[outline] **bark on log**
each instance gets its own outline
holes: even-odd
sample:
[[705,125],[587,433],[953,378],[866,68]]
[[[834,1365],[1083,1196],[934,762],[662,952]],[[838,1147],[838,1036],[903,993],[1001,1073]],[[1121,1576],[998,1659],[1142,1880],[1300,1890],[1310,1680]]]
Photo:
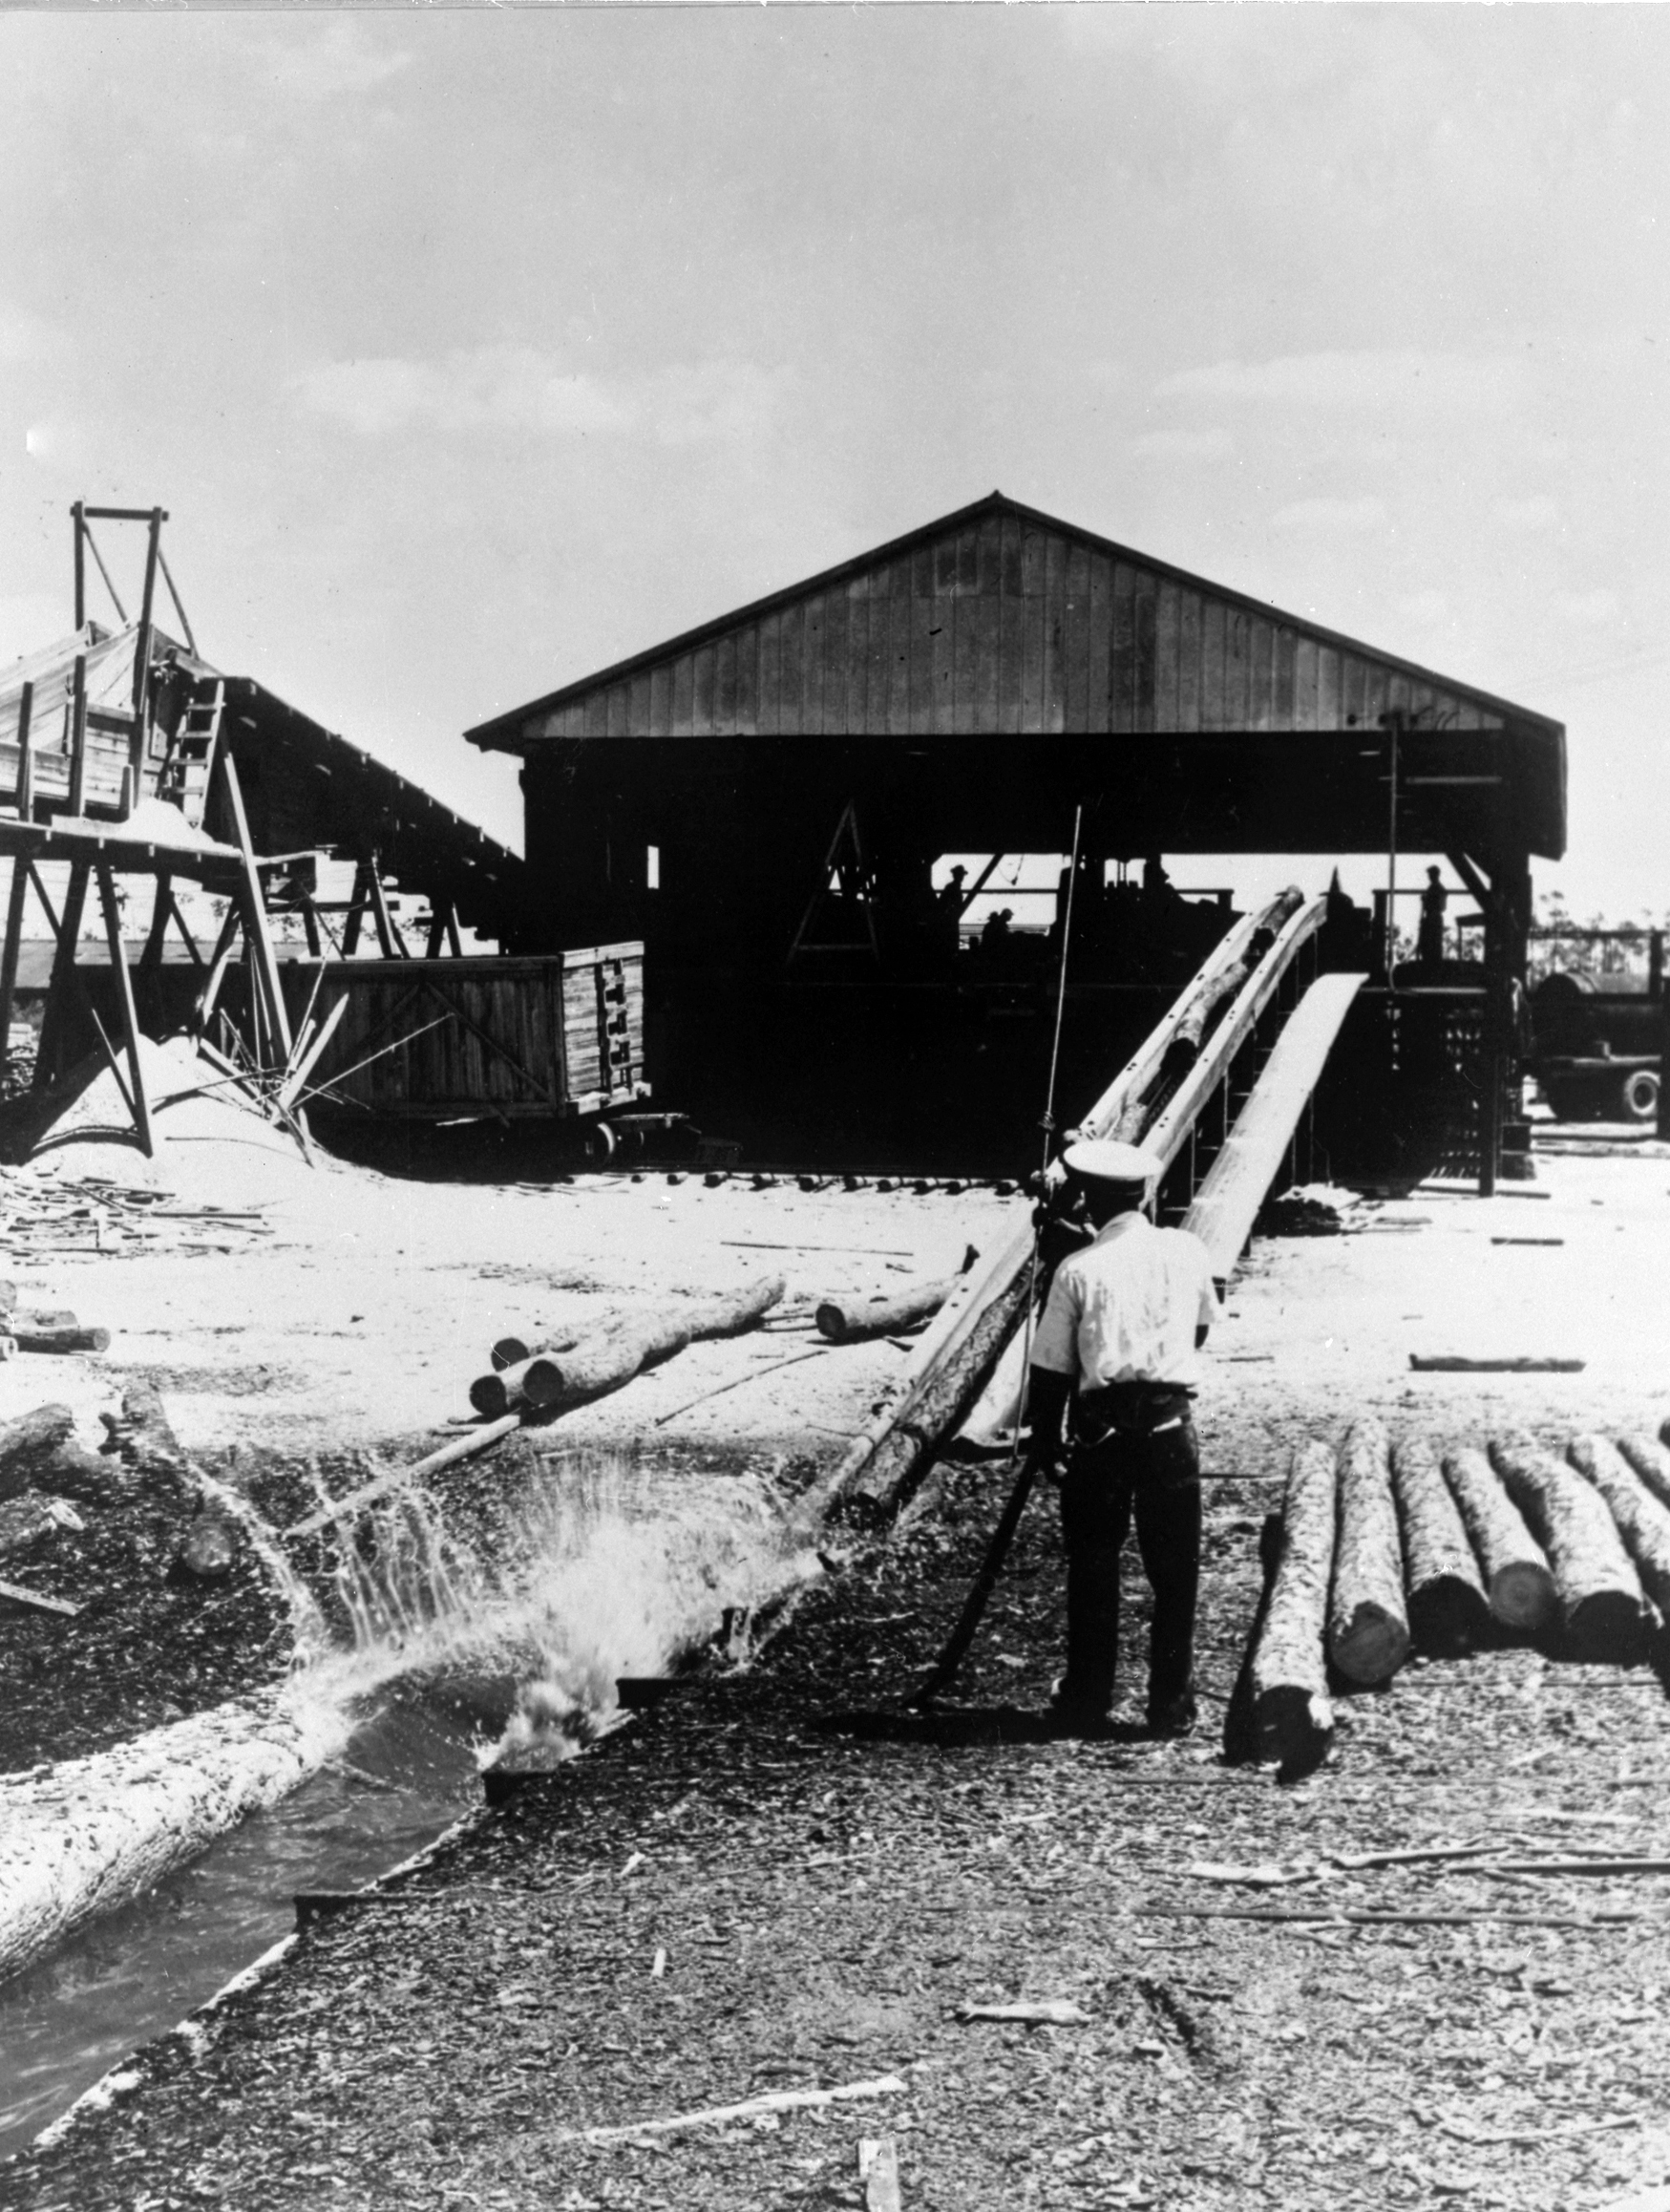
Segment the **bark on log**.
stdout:
[[1252,1667],[1252,1717],[1258,1755],[1290,1764],[1308,1763],[1332,1734],[1333,1721],[1327,1691],[1324,1637],[1337,1524],[1337,1472],[1333,1446],[1314,1439],[1296,1448],[1290,1464],[1282,1513],[1280,1557]]
[[1619,1450],[1634,1471],[1659,1499],[1670,1504],[1670,1451],[1659,1439],[1645,1436],[1626,1435],[1617,1439]]
[[1663,1616],[1670,1621],[1670,1509],[1648,1488],[1616,1444],[1601,1435],[1590,1434],[1575,1437],[1568,1443],[1568,1457],[1580,1475],[1593,1484],[1609,1510],[1647,1592]]
[[21,1351],[47,1354],[100,1353],[109,1350],[110,1332],[104,1328],[60,1327],[33,1329],[25,1326],[29,1317],[15,1317],[15,1324],[10,1330]]
[[1384,1424],[1371,1416],[1356,1422],[1347,1433],[1339,1459],[1338,1531],[1328,1630],[1328,1655],[1338,1671],[1356,1684],[1370,1685],[1388,1680],[1408,1655],[1409,1630],[1404,1604],[1403,1558],[1389,1461],[1389,1441]]
[[1426,1436],[1406,1435],[1394,1445],[1391,1458],[1393,1485],[1404,1547],[1407,1620],[1413,1642],[1424,1651],[1454,1653],[1471,1649],[1489,1629],[1490,1607],[1475,1555],[1454,1498],[1447,1486],[1436,1452]]
[[1533,1633],[1553,1625],[1559,1612],[1559,1603],[1548,1560],[1484,1453],[1473,1447],[1461,1447],[1445,1455],[1442,1467],[1479,1562],[1491,1613],[1504,1626],[1518,1632]]
[[645,1369],[674,1356],[690,1342],[734,1336],[754,1328],[785,1293],[784,1277],[774,1276],[736,1293],[688,1302],[683,1309],[659,1308],[629,1314],[560,1351],[547,1351],[475,1381],[469,1393],[474,1409],[493,1419],[525,1405],[545,1412],[564,1411],[618,1390]]
[[282,1693],[243,1705],[230,1705],[160,1728],[99,1755],[56,1762],[48,1777],[8,1788],[0,1839],[0,1981],[54,1947],[77,1926],[155,1888],[173,1868],[196,1857],[219,1835],[284,1797],[324,1760],[343,1751],[353,1725],[345,1712],[323,1699],[286,1698]]
[[1510,1437],[1490,1440],[1491,1458],[1548,1554],[1567,1634],[1575,1649],[1588,1656],[1625,1659],[1638,1655],[1646,1627],[1640,1585],[1604,1499],[1573,1469],[1528,1439]]
[[48,1499],[36,1490],[27,1489],[0,1502],[0,1559],[8,1559],[26,1550],[39,1539],[52,1534],[58,1525],[51,1512]]
[[73,1432],[74,1416],[70,1407],[52,1403],[0,1424],[0,1499],[10,1498],[33,1485],[42,1464]]
[[817,1331],[833,1343],[841,1344],[894,1334],[917,1326],[938,1312],[962,1280],[960,1274],[920,1285],[913,1289],[891,1297],[883,1295],[863,1303],[832,1299],[820,1302],[814,1310]]

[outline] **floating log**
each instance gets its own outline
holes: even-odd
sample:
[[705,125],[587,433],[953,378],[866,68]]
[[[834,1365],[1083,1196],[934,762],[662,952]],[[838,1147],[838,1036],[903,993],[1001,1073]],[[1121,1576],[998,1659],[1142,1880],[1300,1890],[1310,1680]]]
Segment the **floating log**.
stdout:
[[815,1309],[815,1324],[820,1334],[833,1343],[841,1344],[895,1334],[915,1327],[936,1314],[959,1285],[960,1274],[923,1284],[911,1290],[891,1297],[879,1296],[866,1303],[830,1299],[819,1302]]
[[21,1351],[45,1354],[98,1353],[108,1351],[111,1333],[107,1329],[53,1326],[36,1329],[26,1326],[28,1317],[15,1317],[10,1331]]
[[1638,1655],[1645,1627],[1641,1586],[1607,1506],[1595,1488],[1563,1462],[1527,1438],[1492,1438],[1490,1457],[1548,1554],[1567,1634],[1575,1648],[1589,1656],[1629,1658]]
[[1657,1498],[1670,1504],[1670,1449],[1657,1438],[1635,1435],[1624,1435],[1617,1439],[1618,1448],[1633,1469]]
[[1324,1635],[1337,1525],[1336,1459],[1332,1445],[1316,1438],[1296,1448],[1291,1460],[1283,1503],[1279,1561],[1252,1666],[1253,1725],[1259,1755],[1291,1764],[1309,1763],[1332,1734],[1333,1721],[1327,1691]]
[[51,1403],[0,1424],[0,1499],[10,1498],[32,1486],[41,1465],[73,1432],[74,1417],[70,1407]]
[[1491,1613],[1504,1627],[1530,1634],[1552,1625],[1559,1613],[1559,1602],[1547,1558],[1483,1451],[1473,1447],[1460,1447],[1444,1455],[1443,1470],[1480,1564]]
[[740,1292],[688,1302],[684,1308],[655,1308],[628,1314],[560,1351],[544,1351],[475,1382],[469,1393],[474,1409],[495,1419],[524,1405],[546,1412],[581,1405],[623,1387],[641,1372],[674,1356],[690,1342],[733,1336],[755,1327],[785,1293],[784,1278],[775,1275]]
[[1579,1474],[1594,1485],[1609,1510],[1647,1592],[1666,1619],[1670,1619],[1670,1508],[1649,1489],[1617,1445],[1603,1436],[1591,1434],[1576,1436],[1568,1443],[1567,1456]]
[[1393,1487],[1404,1548],[1408,1627],[1415,1643],[1423,1650],[1450,1653],[1470,1649],[1489,1629],[1490,1606],[1474,1552],[1453,1495],[1446,1483],[1436,1452],[1427,1437],[1414,1435],[1400,1437],[1391,1454]]
[[1368,1416],[1350,1427],[1339,1457],[1338,1533],[1328,1627],[1328,1654],[1335,1668],[1351,1682],[1369,1686],[1389,1679],[1408,1655],[1409,1630],[1404,1605],[1403,1559],[1389,1462],[1389,1441],[1383,1422]]

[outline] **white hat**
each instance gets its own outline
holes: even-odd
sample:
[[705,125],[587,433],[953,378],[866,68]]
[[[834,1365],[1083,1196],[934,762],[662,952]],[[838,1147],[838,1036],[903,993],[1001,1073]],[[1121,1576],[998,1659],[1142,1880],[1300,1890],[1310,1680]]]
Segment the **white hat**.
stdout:
[[1109,1140],[1082,1140],[1069,1145],[1063,1154],[1063,1163],[1070,1174],[1091,1180],[1131,1185],[1147,1184],[1158,1177],[1163,1164],[1152,1154],[1131,1144]]

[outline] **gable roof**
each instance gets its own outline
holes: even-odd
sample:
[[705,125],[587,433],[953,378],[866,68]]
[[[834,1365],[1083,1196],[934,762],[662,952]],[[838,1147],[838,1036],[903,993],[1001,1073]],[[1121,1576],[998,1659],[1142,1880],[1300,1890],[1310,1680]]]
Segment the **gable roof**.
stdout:
[[1314,731],[1372,725],[1386,708],[1405,706],[1437,728],[1533,730],[1559,743],[1560,723],[993,494],[985,500],[466,731],[477,747],[517,752],[547,740],[581,737],[1270,731]]

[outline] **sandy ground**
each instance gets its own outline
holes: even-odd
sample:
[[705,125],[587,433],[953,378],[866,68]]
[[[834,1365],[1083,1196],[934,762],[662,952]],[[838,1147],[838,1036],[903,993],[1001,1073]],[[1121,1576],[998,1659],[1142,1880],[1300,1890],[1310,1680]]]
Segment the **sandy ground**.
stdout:
[[[326,1922],[200,2038],[158,2047],[126,2095],[54,2149],[0,2171],[0,2204],[35,2207],[196,2202],[758,2207],[862,2204],[857,2139],[891,2129],[902,2143],[907,2206],[1475,2203],[1565,2211],[1670,2179],[1670,2116],[1657,2026],[1670,1975],[1670,1900],[1662,1878],[1490,1880],[1458,1871],[1317,1876],[1322,1853],[1485,1836],[1529,1852],[1656,1843],[1670,1713],[1653,1671],[1559,1664],[1521,1648],[1407,1669],[1387,1691],[1346,1701],[1334,1761],[1298,1791],[1221,1762],[1216,1738],[1258,1596],[1257,1536],[1294,1438],[1369,1409],[1444,1438],[1652,1428],[1670,1407],[1670,1159],[1637,1146],[1626,1156],[1550,1159],[1531,1197],[1416,1196],[1370,1214],[1363,1234],[1260,1244],[1233,1287],[1198,1410],[1210,1486],[1201,1675],[1209,1725],[1187,1746],[1047,1741],[1034,1719],[1059,1660],[1061,1571],[1049,1515],[1034,1512],[962,1684],[963,1712],[931,1728],[901,1714],[898,1694],[949,1623],[1004,1487],[1001,1466],[954,1473],[941,1510],[815,1591],[750,1673],[719,1675],[460,1836],[420,1878],[411,1903]],[[189,1440],[391,1441],[455,1413],[477,1353],[502,1327],[571,1319],[654,1288],[722,1288],[781,1262],[795,1298],[939,1271],[1000,1232],[1018,1202],[622,1180],[504,1193],[336,1177],[269,1208],[275,1238],[249,1254],[46,1263],[53,1295],[118,1330],[106,1373],[77,1380],[91,1409],[124,1365],[174,1377],[169,1403]],[[729,1392],[659,1432],[839,1448],[901,1354],[884,1344],[823,1356]],[[576,2145],[566,2131],[898,2070],[901,2086],[851,2108],[672,2138],[658,2149]],[[597,1437],[629,1441],[698,1391],[802,1348],[797,1337],[697,1348],[576,1419]],[[1089,2017],[1079,2029],[974,2028],[955,2016],[969,2000],[1070,1996]],[[1582,1357],[1577,1375],[1418,1376],[1410,1352]],[[1377,1927],[1195,1916],[1345,1905],[1432,1915]],[[1190,1876],[1197,1861],[1279,1869],[1294,1887]],[[1127,1697],[1140,1704],[1141,1580],[1133,1574]],[[0,1373],[7,1410],[46,1396],[21,1360]]]

